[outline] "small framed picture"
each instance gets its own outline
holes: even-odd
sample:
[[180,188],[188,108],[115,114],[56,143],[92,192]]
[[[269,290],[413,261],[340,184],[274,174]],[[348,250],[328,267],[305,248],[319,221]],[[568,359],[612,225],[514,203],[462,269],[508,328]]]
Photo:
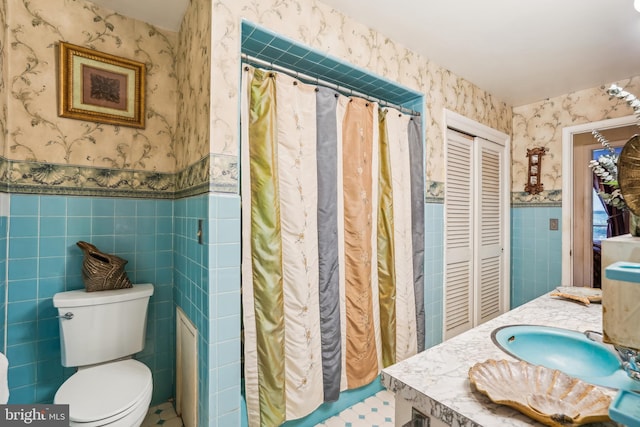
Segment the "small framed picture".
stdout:
[[531,149],[527,149],[528,165],[527,181],[525,184],[525,192],[532,194],[539,194],[543,189],[543,184],[541,178],[542,159],[547,150],[544,146]]
[[140,62],[127,59],[64,42],[59,42],[59,72],[58,79],[59,103],[58,114],[62,117],[140,128],[145,128],[145,64]]

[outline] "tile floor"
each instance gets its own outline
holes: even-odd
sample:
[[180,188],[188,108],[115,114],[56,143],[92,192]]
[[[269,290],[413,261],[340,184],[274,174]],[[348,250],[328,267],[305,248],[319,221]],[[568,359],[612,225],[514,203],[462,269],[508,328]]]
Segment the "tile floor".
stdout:
[[183,425],[181,418],[176,413],[172,402],[165,402],[165,403],[150,408],[143,422],[141,427],[150,427],[160,425],[163,427],[182,427]]
[[[395,403],[393,394],[387,390],[383,390],[359,403],[358,403],[336,415],[317,425],[317,427],[390,427],[394,426]],[[165,427],[182,427],[182,420],[177,416],[171,401],[160,405],[150,408],[146,417],[141,427],[150,427],[158,425]]]
[[318,427],[377,427],[394,426],[395,402],[393,393],[384,390],[362,401],[319,424]]

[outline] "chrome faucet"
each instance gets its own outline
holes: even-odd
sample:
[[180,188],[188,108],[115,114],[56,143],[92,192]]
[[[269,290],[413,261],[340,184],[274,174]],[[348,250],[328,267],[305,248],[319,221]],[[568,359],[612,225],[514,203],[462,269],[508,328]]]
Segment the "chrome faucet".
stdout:
[[593,341],[598,342],[610,348],[617,356],[620,361],[622,368],[624,369],[628,376],[635,380],[640,381],[640,351],[616,345],[608,344],[603,342],[603,334],[599,332],[591,330],[588,330],[583,333],[587,338]]
[[639,351],[623,347],[614,346],[622,361],[622,365],[627,374],[632,378],[636,380],[640,381],[640,353]]

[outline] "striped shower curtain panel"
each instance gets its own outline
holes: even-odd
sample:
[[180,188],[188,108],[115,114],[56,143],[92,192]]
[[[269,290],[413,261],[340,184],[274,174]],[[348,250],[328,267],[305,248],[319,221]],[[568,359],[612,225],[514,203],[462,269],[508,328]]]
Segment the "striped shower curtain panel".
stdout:
[[305,84],[285,74],[247,66],[243,67],[241,119],[242,273],[245,391],[250,426],[277,426],[287,421],[308,415],[324,402],[337,400],[341,391],[364,386],[375,379],[382,368],[409,357],[424,348],[424,300],[423,279],[424,257],[423,164],[420,120],[357,97],[347,97],[327,88]]

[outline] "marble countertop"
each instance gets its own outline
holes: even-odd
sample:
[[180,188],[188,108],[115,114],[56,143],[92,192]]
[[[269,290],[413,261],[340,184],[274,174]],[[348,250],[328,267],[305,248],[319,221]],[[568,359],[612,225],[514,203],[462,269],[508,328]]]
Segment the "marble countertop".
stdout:
[[[478,362],[483,362],[488,359],[497,359],[516,360],[497,347],[491,340],[491,331],[500,326],[518,324],[531,324],[552,326],[575,330],[582,332],[586,330],[602,331],[602,306],[598,304],[585,305],[555,297],[546,294],[528,303],[514,309],[481,325],[383,370],[381,376],[385,387],[411,403],[413,407],[441,420],[449,425],[465,427],[539,426],[543,425],[508,407],[492,403],[487,397],[471,388],[468,376],[469,368]],[[598,387],[613,398],[617,391],[603,387]],[[615,426],[615,423],[607,423],[600,426]]]

